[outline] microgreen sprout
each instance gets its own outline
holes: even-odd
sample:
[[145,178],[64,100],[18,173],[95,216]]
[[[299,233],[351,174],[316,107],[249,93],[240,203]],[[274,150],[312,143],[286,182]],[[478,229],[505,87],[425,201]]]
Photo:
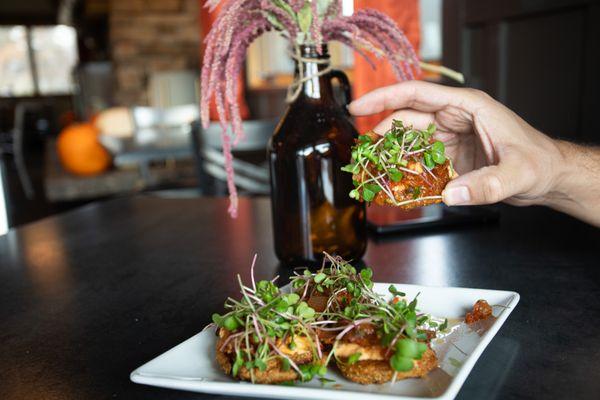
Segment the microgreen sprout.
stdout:
[[420,313],[417,308],[417,296],[408,303],[405,294],[391,284],[388,289],[392,297],[390,301],[373,290],[372,269],[366,268],[359,272],[349,263],[341,258],[326,253],[322,267],[314,274],[307,271],[296,273],[292,280],[292,288],[302,295],[301,299],[308,298],[312,294],[324,293],[329,297],[324,309],[318,313],[319,330],[338,333],[327,361],[334,356],[340,362],[354,364],[360,360],[361,353],[354,353],[345,360],[339,360],[335,352],[337,345],[343,341],[345,335],[356,329],[360,329],[361,325],[370,325],[376,328],[381,345],[387,349],[386,355],[390,357],[390,366],[397,372],[412,370],[414,360],[419,360],[427,349],[428,334],[435,334],[436,330],[429,315]]
[[[398,201],[394,195],[393,184],[402,181],[408,174],[415,175],[422,175],[427,182],[427,176],[437,179],[432,171],[436,166],[446,163],[445,147],[443,142],[432,140],[437,126],[430,124],[426,130],[419,130],[409,126],[405,126],[401,120],[394,120],[390,130],[380,137],[376,138],[369,134],[361,135],[352,149],[351,163],[341,168],[344,171],[353,174],[353,181],[355,188],[348,194],[351,198],[368,202],[373,201],[380,192],[384,193],[394,205],[399,206],[418,201],[440,199],[442,196],[422,196],[422,190],[419,186],[411,188],[412,200]],[[414,167],[415,163],[421,164],[420,171]]]
[[[213,314],[212,319],[215,325],[226,330],[228,335],[221,346],[221,350],[231,344],[235,353],[231,372],[234,377],[238,375],[242,366],[249,371],[252,381],[254,381],[255,370],[265,371],[273,360],[278,360],[282,370],[294,369],[302,380],[310,380],[314,376],[324,374],[327,368],[320,362],[322,354],[317,335],[312,325],[316,320],[316,312],[295,293],[282,293],[272,281],[263,280],[256,282],[252,273],[252,287],[245,286],[238,275],[241,299],[228,298],[225,304],[226,314]],[[313,359],[311,363],[304,365],[298,365],[281,349],[286,347],[292,350],[298,337],[309,343]]]
[[[299,380],[308,381],[314,378],[322,378],[327,372],[327,366],[333,357],[338,362],[350,365],[361,362],[362,352],[356,352],[341,359],[335,352],[347,336],[363,329],[376,333],[376,339],[385,350],[385,356],[394,372],[410,371],[428,348],[429,339],[447,327],[447,320],[440,323],[417,309],[417,295],[410,302],[405,293],[390,285],[388,289],[391,296],[383,296],[374,291],[373,270],[369,268],[359,270],[341,258],[324,253],[324,263],[316,273],[305,270],[296,272],[291,280],[292,293],[284,293],[271,281],[266,280],[254,281],[253,266],[251,270],[252,280],[251,287],[245,286],[238,275],[241,297],[238,301],[229,297],[225,304],[226,313],[213,315],[213,324],[225,331],[221,338],[219,350],[233,349],[231,374],[235,377],[243,371],[248,373],[254,383],[257,371],[265,371],[277,364],[282,371],[294,370]],[[291,355],[296,348],[304,349],[309,347],[310,362],[296,363]],[[323,333],[329,336],[331,348],[327,355],[319,338]],[[327,300],[320,309],[311,308],[313,297],[323,297]]]

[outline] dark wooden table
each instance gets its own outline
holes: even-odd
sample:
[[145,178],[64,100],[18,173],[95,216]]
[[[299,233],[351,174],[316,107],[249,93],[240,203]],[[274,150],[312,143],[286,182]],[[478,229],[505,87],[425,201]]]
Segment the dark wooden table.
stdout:
[[[0,398],[5,399],[189,399],[208,396],[135,385],[128,380],[130,371],[201,330],[213,312],[219,311],[226,296],[236,294],[235,273],[247,279],[252,255],[258,252],[257,278],[270,278],[279,273],[285,278],[290,271],[278,265],[272,249],[270,206],[267,199],[241,201],[240,218],[234,222],[226,216],[226,199],[194,199],[182,200],[136,197],[98,203],[17,229],[0,238]],[[518,209],[503,206],[499,224],[399,236],[381,241],[372,240],[364,261],[375,268],[375,280],[513,290],[521,293],[521,302],[481,358],[458,396],[462,399],[546,398],[597,398],[600,391],[600,231],[568,217],[543,208]]]

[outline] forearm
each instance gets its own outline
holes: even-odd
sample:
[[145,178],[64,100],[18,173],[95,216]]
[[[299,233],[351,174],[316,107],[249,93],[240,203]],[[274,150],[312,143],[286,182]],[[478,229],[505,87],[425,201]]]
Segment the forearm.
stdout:
[[555,141],[562,156],[553,187],[544,198],[543,204],[600,227],[600,148],[582,146],[563,141]]

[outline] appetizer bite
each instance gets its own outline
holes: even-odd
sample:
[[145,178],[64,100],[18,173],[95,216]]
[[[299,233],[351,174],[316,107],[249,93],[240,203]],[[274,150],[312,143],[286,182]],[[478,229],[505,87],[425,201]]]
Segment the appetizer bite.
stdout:
[[[251,286],[245,286],[238,275],[241,299],[228,298],[225,304],[226,313],[213,315],[213,324],[217,329],[216,360],[225,373],[237,379],[255,383],[274,384],[311,380],[316,377],[325,382],[332,381],[324,377],[330,365],[334,365],[347,380],[363,384],[380,384],[410,378],[422,378],[438,366],[438,360],[431,344],[440,332],[447,333],[448,321],[432,317],[418,310],[416,297],[409,299],[393,285],[388,286],[389,295],[384,296],[374,291],[373,272],[369,267],[359,270],[343,259],[325,253],[323,265],[315,274],[307,270],[295,273],[291,280],[291,289],[285,293],[275,285],[274,281],[255,281],[253,273],[254,261],[251,270]],[[467,323],[491,317],[491,307],[483,300],[479,300],[466,318]]]
[[[329,354],[327,360],[333,359],[343,376],[352,381],[363,384],[376,384],[403,379],[423,377],[437,366],[437,359],[430,345],[430,340],[436,337],[436,331],[446,327],[447,321],[439,325],[417,309],[417,299],[407,302],[405,294],[398,291],[394,286],[390,286],[389,290],[393,297],[389,302],[373,291],[372,270],[368,268],[362,270],[358,274],[355,268],[341,258],[326,255],[326,259],[330,264],[321,268],[316,274],[305,273],[296,275],[292,280],[293,288],[304,297],[308,295],[307,304],[314,304],[319,310],[319,321],[321,325],[317,329],[320,342]],[[322,297],[328,299],[324,303]]]
[[359,136],[352,150],[352,159],[350,164],[341,169],[352,174],[355,188],[349,194],[351,198],[369,203],[373,201],[377,204],[397,206],[406,209],[424,206],[442,201],[441,193],[449,181],[457,176],[450,159],[446,156],[444,143],[433,139],[436,128],[432,123],[426,130],[419,130],[405,125],[399,120],[394,120],[391,129],[382,136],[372,131]]
[[313,325],[316,321],[316,312],[304,301],[300,301],[300,296],[294,293],[283,294],[272,281],[263,280],[256,283],[252,277],[252,287],[244,286],[238,274],[238,280],[242,297],[238,300],[228,298],[224,306],[228,312],[222,315],[213,314],[213,322],[217,327],[218,340],[216,346],[216,360],[225,373],[237,379],[266,384],[282,383],[297,380],[310,380],[316,375],[324,375],[326,371],[323,354]]

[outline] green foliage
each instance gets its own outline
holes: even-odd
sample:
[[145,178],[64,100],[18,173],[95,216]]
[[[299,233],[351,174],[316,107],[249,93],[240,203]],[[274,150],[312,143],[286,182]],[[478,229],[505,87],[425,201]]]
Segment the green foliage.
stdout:
[[[427,349],[428,333],[439,325],[427,315],[420,312],[417,307],[417,296],[408,302],[405,294],[392,285],[387,288],[393,297],[389,300],[374,291],[373,272],[371,268],[358,269],[339,257],[334,257],[325,253],[325,263],[315,274],[307,270],[296,272],[291,281],[293,293],[283,293],[270,281],[258,281],[254,289],[244,286],[238,276],[242,296],[240,300],[228,299],[225,306],[228,312],[222,315],[213,313],[213,323],[234,335],[233,347],[235,351],[231,374],[238,377],[241,367],[248,369],[252,380],[256,371],[265,371],[272,360],[278,360],[283,371],[299,370],[299,379],[305,381],[324,376],[331,357],[337,358],[335,349],[337,344],[350,329],[360,329],[360,324],[367,323],[375,329],[383,347],[387,348],[390,355],[389,364],[396,371],[408,371],[413,368],[415,360],[419,360]],[[322,359],[312,333],[324,323],[338,327],[345,333],[337,338],[326,360]],[[310,343],[313,358],[309,364],[297,365],[274,346],[283,341],[291,351],[296,350],[299,337]],[[316,293],[320,293],[328,298],[324,311],[317,312],[305,301]],[[344,360],[337,360],[352,365],[360,360],[362,353],[356,352]],[[437,330],[446,329],[448,321],[444,321]]]
[[303,7],[299,11],[297,16],[300,29],[302,32],[307,33],[309,32],[312,21],[312,14],[309,2],[306,2]]

